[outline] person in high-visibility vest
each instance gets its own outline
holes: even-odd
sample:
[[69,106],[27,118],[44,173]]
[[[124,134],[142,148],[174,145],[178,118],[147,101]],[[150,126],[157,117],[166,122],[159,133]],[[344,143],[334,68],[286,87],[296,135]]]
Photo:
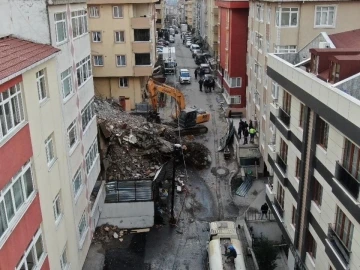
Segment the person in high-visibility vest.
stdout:
[[250,143],[254,143],[254,139],[256,132],[256,131],[252,126],[252,129],[251,127],[249,131],[250,137]]

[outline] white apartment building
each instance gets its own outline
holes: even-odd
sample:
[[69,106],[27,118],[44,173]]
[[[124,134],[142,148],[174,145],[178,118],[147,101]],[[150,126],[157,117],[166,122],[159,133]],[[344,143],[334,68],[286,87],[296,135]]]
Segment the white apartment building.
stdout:
[[270,130],[269,111],[269,104],[275,99],[279,97],[272,95],[271,88],[271,82],[268,78],[267,71],[268,53],[283,53],[296,52],[305,46],[320,33],[324,31],[331,34],[360,28],[360,22],[358,19],[359,5],[359,1],[334,1],[330,3],[325,1],[289,1],[283,2],[275,1],[250,1],[250,7],[248,23],[247,69],[248,82],[247,89],[247,103],[246,118],[256,123],[259,137],[259,147],[264,160],[265,170],[270,167],[267,157],[268,151],[266,145],[272,140],[272,135]]
[[[97,125],[93,107],[94,87],[92,73],[90,41],[88,30],[87,5],[83,0],[70,0],[36,1],[29,5],[22,1],[11,1],[1,0],[0,5],[0,12],[2,23],[0,27],[0,36],[12,35],[44,44],[49,44],[60,50],[56,57],[56,68],[51,70],[39,65],[34,74],[24,75],[24,81],[33,82],[41,93],[40,103],[36,93],[25,92],[25,100],[27,104],[39,104],[28,108],[28,118],[32,143],[34,151],[34,172],[36,176],[36,185],[40,196],[40,203],[43,221],[42,226],[46,249],[49,260],[50,269],[64,269],[68,267],[75,269],[81,269],[88,251],[99,214],[99,200],[94,201],[90,199],[94,187],[97,182],[100,171],[100,162],[97,147]],[[105,190],[102,185],[98,194]]]
[[267,71],[269,82],[273,87],[273,94],[277,94],[277,100],[269,104],[269,117],[273,140],[271,144],[266,146],[268,155],[267,159],[274,174],[272,186],[266,184],[266,199],[274,214],[285,239],[290,248],[288,259],[288,269],[308,269],[331,270],[360,269],[360,218],[359,201],[360,181],[359,168],[360,142],[358,134],[360,125],[360,30],[356,30],[330,35],[323,32],[297,53],[268,54]]

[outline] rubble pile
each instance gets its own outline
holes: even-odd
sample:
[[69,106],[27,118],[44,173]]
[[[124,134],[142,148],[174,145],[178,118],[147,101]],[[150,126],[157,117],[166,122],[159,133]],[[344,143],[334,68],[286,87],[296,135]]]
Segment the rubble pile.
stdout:
[[[172,157],[173,149],[173,145],[180,142],[176,132],[172,127],[162,124],[148,123],[144,117],[130,114],[121,110],[120,106],[116,102],[109,100],[95,99],[94,105],[97,116],[99,128],[103,138],[103,143],[100,142],[100,150],[104,158],[104,162],[107,180],[136,179],[153,177],[162,164],[167,161]],[[192,165],[200,169],[205,167],[211,163],[210,152],[206,147],[199,143],[192,141],[191,138],[182,138],[183,151],[185,160],[187,164]]]

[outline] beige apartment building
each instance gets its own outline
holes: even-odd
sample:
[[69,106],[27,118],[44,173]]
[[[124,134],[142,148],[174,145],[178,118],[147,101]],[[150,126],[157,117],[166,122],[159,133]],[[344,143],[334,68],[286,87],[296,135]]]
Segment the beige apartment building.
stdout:
[[209,52],[213,55],[214,59],[218,59],[218,47],[219,19],[219,10],[217,6],[215,4],[215,0],[209,0],[207,5],[206,18],[207,27],[206,30],[207,44]]
[[186,1],[185,4],[185,16],[186,22],[191,29],[193,28],[193,1]]
[[164,12],[165,14],[165,7],[164,0],[160,0],[156,2],[155,1],[156,18],[155,16],[156,27],[156,31],[158,31],[164,28],[164,23],[165,17]]
[[145,88],[148,77],[152,75],[153,66],[155,63],[155,4],[156,0],[140,0],[136,1],[124,0],[117,1],[109,0],[88,0],[88,7],[90,36],[95,94],[99,96],[118,99],[122,99],[126,110],[130,110],[135,108],[135,104],[143,101],[142,95]]
[[[286,53],[297,52],[299,48],[303,48],[316,37],[319,33],[324,32],[331,34],[350,30],[360,28],[360,22],[359,17],[360,5],[360,1],[288,1],[284,2],[268,1],[250,1],[250,9],[248,23],[247,70],[248,82],[247,91],[247,119],[253,121],[257,127],[259,138],[259,147],[262,154],[265,166],[264,171],[269,170],[272,175],[271,167],[267,159],[268,154],[267,145],[274,142],[269,116],[269,104],[277,100],[279,95],[278,92],[267,75],[267,71],[268,53]],[[318,46],[325,47],[329,46],[325,40]]]

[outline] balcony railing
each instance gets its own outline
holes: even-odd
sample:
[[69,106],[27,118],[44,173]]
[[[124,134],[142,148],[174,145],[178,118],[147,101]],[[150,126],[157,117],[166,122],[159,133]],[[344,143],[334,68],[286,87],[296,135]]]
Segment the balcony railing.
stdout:
[[276,162],[279,166],[283,172],[285,174],[287,170],[287,165],[280,155],[278,153],[277,155]]
[[328,238],[333,247],[337,252],[337,253],[342,260],[345,265],[348,264],[349,264],[351,251],[342,240],[336,231],[336,225],[330,223],[328,227]]
[[281,218],[283,218],[284,212],[284,211],[277,198],[276,197],[275,195],[274,200],[274,205]]
[[284,109],[280,107],[279,110],[279,118],[288,128],[290,124],[290,115],[283,110]]
[[335,174],[335,178],[340,182],[343,187],[345,187],[348,192],[357,200],[359,196],[360,186],[360,182],[346,169],[341,165],[339,161],[337,161],[336,164]]

